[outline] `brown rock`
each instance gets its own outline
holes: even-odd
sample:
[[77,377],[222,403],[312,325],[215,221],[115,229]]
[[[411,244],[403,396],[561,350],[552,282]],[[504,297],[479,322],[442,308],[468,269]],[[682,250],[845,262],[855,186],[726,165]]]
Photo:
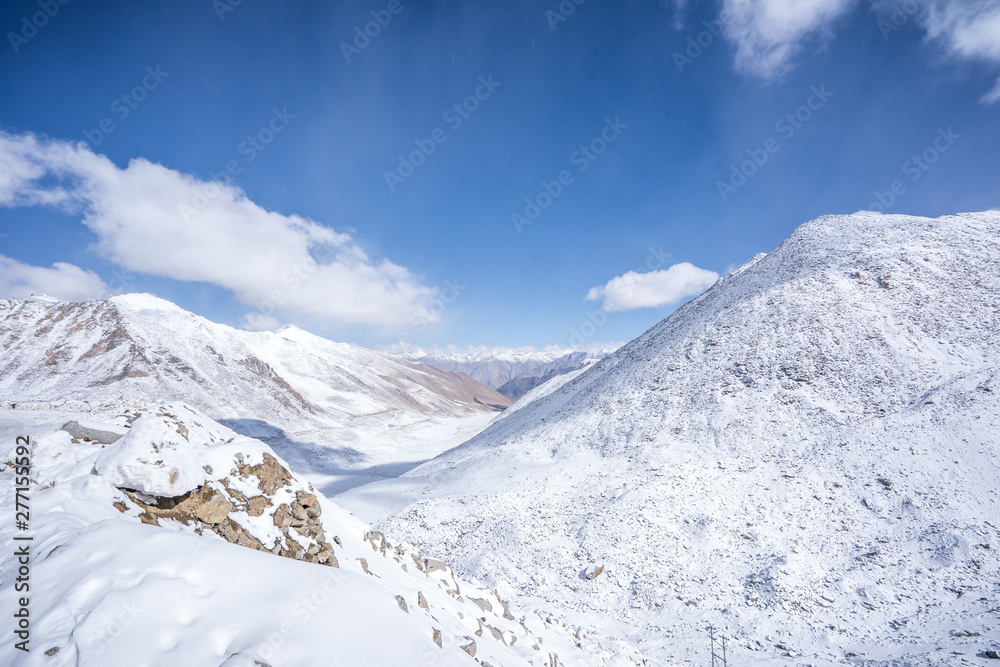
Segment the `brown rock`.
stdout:
[[492,606],[490,602],[484,599],[478,598],[468,597],[467,599],[473,603],[477,606],[483,611],[488,612],[492,612]]
[[212,495],[209,500],[199,505],[195,509],[195,516],[204,523],[212,524],[216,524],[220,523],[226,519],[229,513],[233,511],[234,506],[220,494],[217,493]]
[[439,570],[447,572],[447,565],[444,563],[438,560],[430,558],[424,558],[424,569],[426,574],[428,575],[433,572]]
[[263,463],[251,466],[244,463],[237,463],[237,469],[241,477],[246,478],[254,474],[259,480],[259,488],[266,495],[273,496],[278,489],[289,485],[292,479],[290,471],[280,465],[276,459],[268,453],[263,453]]
[[486,628],[489,629],[494,638],[501,642],[505,645],[507,645],[507,642],[501,631],[494,627],[490,625],[486,625]]
[[275,526],[281,530],[285,530],[291,526],[292,522],[292,513],[290,508],[286,505],[282,504],[275,511],[273,515],[273,519]]
[[247,506],[246,510],[250,516],[258,517],[262,515],[266,510],[272,506],[272,503],[270,499],[262,495],[260,496],[255,496],[247,500]]

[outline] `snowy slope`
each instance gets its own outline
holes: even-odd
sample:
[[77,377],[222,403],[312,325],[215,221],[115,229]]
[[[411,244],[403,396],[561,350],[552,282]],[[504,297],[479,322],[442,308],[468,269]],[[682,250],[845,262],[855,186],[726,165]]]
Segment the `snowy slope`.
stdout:
[[592,359],[585,362],[578,368],[552,377],[529,391],[519,398],[508,408],[493,419],[496,421],[508,417],[519,410],[551,394],[566,384],[574,380],[588,370],[597,363],[598,359]]
[[[708,623],[730,635],[730,657],[736,664],[905,665],[985,664],[982,651],[1000,648],[1000,457],[1000,213],[994,211],[932,219],[869,213],[824,217],[802,226],[773,253],[755,258],[634,341],[555,391],[496,422],[472,440],[406,475],[340,496],[338,501],[378,525],[454,562],[460,572],[557,608],[584,625],[616,623],[660,663],[707,664]],[[582,580],[580,571],[597,562],[607,567],[595,581]]]
[[[465,376],[390,357],[355,345],[333,342],[290,326],[276,333],[242,331],[206,320],[151,295],[132,294],[94,302],[56,303],[25,300],[0,300],[0,400],[24,408],[71,402],[79,406],[121,405],[122,401],[184,400],[245,434],[269,439],[301,470],[317,473],[361,472],[363,480],[423,461],[479,431],[509,400]],[[391,464],[397,467],[383,471],[377,467]]]
[[[456,576],[446,564],[428,560],[410,546],[375,532],[320,494],[311,509],[331,542],[336,564],[328,567],[229,543],[200,524],[160,519],[159,525],[145,525],[136,498],[152,499],[133,490],[142,484],[150,492],[169,490],[161,469],[174,471],[193,484],[246,495],[250,506],[272,506],[287,489],[309,490],[305,481],[284,471],[279,483],[259,473],[242,478],[247,465],[269,460],[285,465],[265,443],[242,437],[182,404],[157,404],[136,412],[130,426],[120,416],[89,415],[102,428],[127,434],[110,446],[74,440],[57,426],[77,414],[0,410],[0,439],[4,461],[16,458],[14,437],[31,435],[31,529],[16,534],[30,537],[30,572],[28,576],[31,617],[30,652],[19,651],[10,639],[0,644],[0,664],[95,667],[308,667],[385,665],[448,666],[638,665],[638,655],[618,640],[585,635],[546,614],[536,613]],[[9,612],[17,608],[14,584],[19,562],[12,548],[0,555],[0,605]],[[267,512],[255,518],[231,508],[228,516],[247,526],[247,533],[266,543],[275,526]],[[3,466],[0,502],[4,515],[13,517],[15,478],[24,472]],[[142,443],[158,451],[183,450],[194,459],[186,463],[176,456],[164,465],[133,456]],[[10,520],[0,527],[0,538],[9,545],[15,530]],[[224,514],[206,520],[218,524]]]

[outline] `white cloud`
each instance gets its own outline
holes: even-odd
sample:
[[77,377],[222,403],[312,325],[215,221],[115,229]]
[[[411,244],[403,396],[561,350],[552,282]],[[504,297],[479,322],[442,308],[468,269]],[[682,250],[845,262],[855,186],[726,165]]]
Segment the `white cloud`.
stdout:
[[991,105],[1000,101],[1000,80],[999,78],[995,86],[981,98],[981,102],[986,105]]
[[816,37],[826,41],[832,37],[831,23],[854,5],[857,0],[723,0],[721,19],[725,27],[726,37],[736,46],[735,65],[738,70],[767,79],[778,77],[791,69],[793,60],[801,51],[806,41]]
[[[832,24],[855,5],[858,0],[722,0],[721,18],[727,39],[736,46],[735,65],[737,70],[766,79],[779,77],[791,69],[809,40],[827,41],[833,37]],[[880,14],[900,13],[904,16],[918,15],[930,41],[941,43],[952,57],[1000,66],[1000,0],[920,0],[917,11],[906,9],[909,5],[898,0],[871,0],[871,6]],[[996,86],[982,97],[983,104],[990,104],[1000,101],[1000,79]]]
[[71,264],[61,262],[54,264],[52,268],[47,268],[29,265],[0,254],[0,297],[13,298],[26,298],[34,294],[45,294],[66,300],[85,300],[99,298],[107,294],[108,290],[103,281],[94,273]]
[[206,182],[140,158],[132,161],[123,169],[79,144],[0,132],[0,206],[49,205],[80,213],[84,223],[97,235],[96,249],[105,257],[131,271],[181,280],[211,283],[230,290],[240,302],[256,307],[264,315],[283,310],[324,320],[377,325],[398,325],[417,317],[426,322],[438,322],[439,316],[429,308],[438,290],[425,286],[405,268],[386,260],[374,261],[347,235],[305,218],[268,211],[249,200],[239,188]]
[[699,268],[686,262],[674,265],[665,270],[659,270],[646,273],[639,273],[632,271],[612,279],[605,285],[592,288],[586,296],[586,300],[595,301],[603,299],[603,308],[607,311],[624,311],[647,307],[657,307],[679,301],[685,298],[699,294],[716,282],[719,277],[717,273]]
[[660,6],[666,8],[673,6],[674,12],[674,25],[675,29],[680,30],[684,29],[685,15],[692,0],[660,0]]
[[251,312],[244,315],[241,328],[248,331],[275,331],[282,326],[281,321],[271,315],[267,315],[257,312]]
[[[1000,0],[935,0],[928,7],[923,21],[929,38],[943,44],[950,55],[956,58],[984,62],[1000,67]],[[1000,79],[996,86],[984,95],[982,101],[985,105],[1000,101]]]

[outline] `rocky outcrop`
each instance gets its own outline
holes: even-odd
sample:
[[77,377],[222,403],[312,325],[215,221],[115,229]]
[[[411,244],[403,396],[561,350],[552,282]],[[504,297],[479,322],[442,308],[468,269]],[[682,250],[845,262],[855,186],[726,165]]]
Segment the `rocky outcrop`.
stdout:
[[326,536],[321,519],[322,507],[309,485],[300,481],[270,452],[261,450],[257,441],[237,442],[201,425],[210,421],[184,406],[162,406],[134,420],[128,435],[101,452],[95,468],[115,483],[129,501],[115,504],[122,513],[134,510],[144,523],[160,526],[162,521],[173,521],[194,527],[196,532],[211,531],[231,543],[293,559],[339,567],[333,548]]
[[[335,567],[339,566],[333,547],[328,541],[320,518],[322,511],[315,494],[291,488],[292,475],[273,457],[265,453],[263,463],[251,466],[239,463],[231,475],[214,480],[176,498],[157,497],[122,489],[141,512],[139,517],[145,524],[158,525],[165,519],[195,526],[197,532],[208,530],[232,543],[281,556]],[[246,482],[255,480],[259,494],[248,491]],[[279,502],[277,498],[290,497],[288,502]]]

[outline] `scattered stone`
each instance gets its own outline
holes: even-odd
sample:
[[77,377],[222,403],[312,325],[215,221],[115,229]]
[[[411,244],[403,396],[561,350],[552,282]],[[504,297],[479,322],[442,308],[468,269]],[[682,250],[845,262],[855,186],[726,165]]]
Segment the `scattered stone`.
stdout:
[[404,598],[400,595],[396,595],[395,598],[398,605],[401,610],[408,613],[408,607],[406,602]]
[[82,426],[77,421],[69,421],[60,428],[76,439],[90,441],[102,444],[112,444],[124,436],[114,432],[95,429]]
[[433,639],[434,643],[440,647],[438,648],[443,648],[443,644],[441,631],[437,629],[433,629]]
[[470,641],[470,643],[464,646],[460,648],[472,657],[475,657],[476,653],[476,644],[475,640],[471,637],[464,637]]
[[417,602],[418,606],[424,609],[429,609],[429,606],[422,592],[418,591]]
[[447,565],[444,563],[438,560],[430,558],[425,558],[423,561],[425,574],[429,576],[430,573],[440,570],[447,572]]
[[487,612],[492,612],[492,606],[489,601],[481,598],[468,597],[467,599],[479,607],[482,611]]
[[584,576],[588,581],[593,580],[598,576],[604,571],[604,565],[590,564],[584,571]]
[[986,658],[1000,660],[1000,651],[994,650],[987,650],[984,654]]
[[505,645],[508,645],[506,640],[502,632],[496,628],[490,625],[486,625],[486,628],[489,629],[494,638],[501,642]]
[[44,652],[45,656],[51,657],[55,655],[60,651],[60,647],[53,647]]

